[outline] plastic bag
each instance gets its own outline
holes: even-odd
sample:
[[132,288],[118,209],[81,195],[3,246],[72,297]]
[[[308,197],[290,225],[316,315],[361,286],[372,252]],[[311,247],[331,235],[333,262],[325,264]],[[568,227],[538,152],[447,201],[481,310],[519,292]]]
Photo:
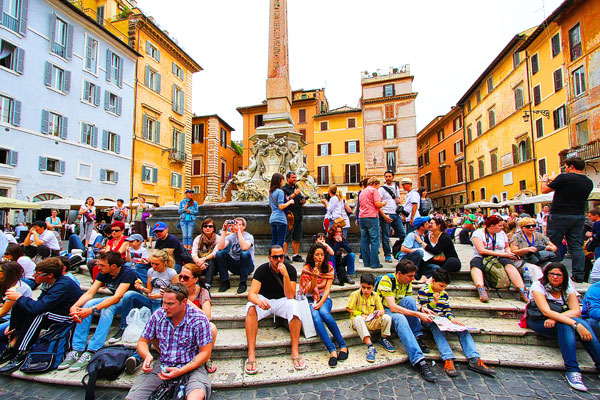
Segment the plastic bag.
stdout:
[[298,306],[302,328],[305,338],[316,336],[316,331],[312,317],[311,308],[305,295],[300,293],[296,294],[296,299],[298,302]]
[[135,308],[130,311],[126,318],[127,326],[123,334],[122,339],[124,342],[131,343],[136,343],[139,339],[142,333],[145,326],[151,315],[151,311],[148,307],[144,307],[140,309]]

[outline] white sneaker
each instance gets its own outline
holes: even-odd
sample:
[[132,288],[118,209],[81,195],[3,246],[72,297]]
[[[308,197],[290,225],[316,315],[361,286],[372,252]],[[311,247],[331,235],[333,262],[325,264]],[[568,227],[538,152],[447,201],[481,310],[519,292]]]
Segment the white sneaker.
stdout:
[[566,379],[568,383],[573,389],[586,392],[588,391],[587,387],[583,384],[582,376],[580,372],[567,372],[565,375]]

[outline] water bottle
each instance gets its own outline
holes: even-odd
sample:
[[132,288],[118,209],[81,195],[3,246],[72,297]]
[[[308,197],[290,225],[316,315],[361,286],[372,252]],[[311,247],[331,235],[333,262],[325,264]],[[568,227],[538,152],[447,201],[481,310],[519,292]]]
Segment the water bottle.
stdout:
[[180,384],[178,392],[176,397],[174,398],[177,400],[182,400],[186,398],[185,393],[185,389],[186,385],[183,383],[181,384]]
[[90,262],[89,261],[95,258],[93,248],[94,247],[90,246],[87,251],[87,254],[86,261]]
[[523,278],[524,278],[524,284],[526,289],[529,290],[530,287],[532,283],[531,278],[530,272],[527,266],[525,266]]

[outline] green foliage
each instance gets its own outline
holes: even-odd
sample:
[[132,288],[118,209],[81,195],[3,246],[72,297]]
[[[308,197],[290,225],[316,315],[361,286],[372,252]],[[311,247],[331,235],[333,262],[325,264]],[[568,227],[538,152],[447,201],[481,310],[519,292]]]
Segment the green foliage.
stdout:
[[243,150],[242,146],[241,146],[237,143],[232,140],[231,140],[230,144],[233,149],[239,154],[241,155],[243,154]]

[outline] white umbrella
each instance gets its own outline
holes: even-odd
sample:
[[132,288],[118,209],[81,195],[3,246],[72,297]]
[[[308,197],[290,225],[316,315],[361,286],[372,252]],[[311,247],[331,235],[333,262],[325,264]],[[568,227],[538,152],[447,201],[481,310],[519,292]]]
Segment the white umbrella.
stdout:
[[79,199],[74,198],[70,197],[48,200],[37,202],[41,207],[43,209],[70,209],[74,206],[81,206],[86,201]]
[[0,196],[0,209],[39,209],[41,208],[38,203],[34,203],[16,199]]
[[104,199],[103,199],[95,202],[95,206],[99,208],[109,208],[114,207],[117,205],[115,201]]

